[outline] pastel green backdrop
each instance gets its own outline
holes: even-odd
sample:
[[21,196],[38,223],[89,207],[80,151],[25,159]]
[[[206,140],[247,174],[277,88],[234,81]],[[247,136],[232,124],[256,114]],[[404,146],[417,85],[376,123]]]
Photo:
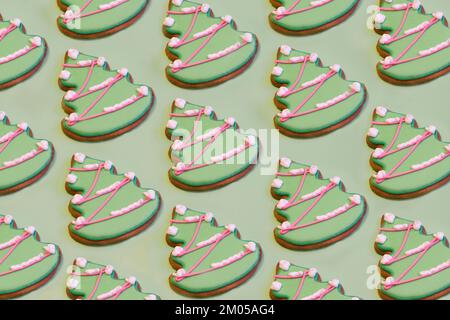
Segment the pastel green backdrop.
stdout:
[[[61,13],[53,0],[0,0],[0,13],[6,18],[20,17],[30,33],[45,36],[49,46],[48,56],[41,70],[29,80],[13,88],[0,92],[0,109],[6,111],[13,122],[27,121],[37,137],[51,140],[56,146],[55,161],[43,179],[26,189],[11,195],[0,197],[0,212],[13,215],[20,226],[35,225],[44,241],[59,243],[63,252],[62,266],[55,278],[42,288],[23,297],[27,299],[65,299],[65,272],[74,257],[83,256],[93,261],[114,265],[122,276],[136,275],[145,290],[156,292],[164,299],[183,299],[169,288],[167,278],[172,269],[167,261],[170,251],[164,240],[171,208],[179,202],[196,209],[214,211],[220,223],[235,223],[244,238],[261,242],[264,254],[262,264],[253,278],[238,288],[217,297],[221,299],[266,299],[278,259],[287,259],[296,264],[318,268],[324,279],[339,278],[349,294],[368,299],[377,299],[376,291],[367,287],[367,267],[377,263],[379,258],[372,248],[381,213],[388,211],[412,219],[420,219],[429,230],[450,233],[447,200],[449,190],[448,186],[416,199],[400,201],[382,199],[370,191],[368,181],[371,171],[368,162],[371,149],[366,146],[365,137],[373,107],[383,104],[397,111],[414,114],[420,124],[437,126],[444,139],[450,140],[449,75],[421,86],[399,87],[384,82],[376,75],[375,64],[380,59],[375,49],[378,36],[366,27],[366,6],[375,4],[376,0],[364,0],[351,18],[333,29],[313,36],[301,37],[283,36],[270,28],[267,17],[272,8],[268,0],[208,0],[217,16],[229,14],[235,18],[240,29],[256,32],[261,46],[254,64],[241,76],[217,87],[200,90],[181,89],[170,84],[164,76],[164,69],[168,61],[164,53],[166,40],[160,31],[168,0],[153,0],[142,18],[131,27],[115,35],[97,40],[74,40],[60,33],[56,26],[56,17]],[[369,94],[367,104],[358,118],[346,127],[326,136],[305,140],[298,140],[280,136],[280,154],[302,162],[318,165],[325,176],[341,176],[348,190],[366,195],[368,203],[368,214],[360,229],[347,239],[324,249],[308,252],[289,251],[275,243],[272,233],[276,223],[272,213],[275,202],[268,193],[272,176],[260,175],[258,168],[236,183],[219,190],[202,193],[185,192],[171,185],[166,175],[170,164],[167,153],[170,144],[163,134],[171,101],[178,96],[199,104],[212,104],[221,116],[233,115],[242,128],[273,128],[272,120],[276,110],[272,102],[275,91],[269,80],[277,47],[286,43],[294,48],[317,52],[325,64],[340,63],[348,77],[366,83]],[[152,187],[162,192],[163,204],[159,217],[147,231],[122,243],[104,247],[89,247],[73,241],[68,235],[67,226],[71,220],[67,208],[69,197],[63,188],[71,155],[75,152],[82,152],[95,157],[114,160],[121,172],[134,170],[144,186]],[[93,55],[105,56],[113,68],[127,67],[137,82],[152,86],[156,94],[156,104],[148,119],[132,132],[110,141],[90,144],[73,141],[61,133],[60,122],[65,115],[60,106],[63,93],[56,84],[66,50],[72,47]],[[450,16],[449,0],[423,0],[428,11],[442,10]]]

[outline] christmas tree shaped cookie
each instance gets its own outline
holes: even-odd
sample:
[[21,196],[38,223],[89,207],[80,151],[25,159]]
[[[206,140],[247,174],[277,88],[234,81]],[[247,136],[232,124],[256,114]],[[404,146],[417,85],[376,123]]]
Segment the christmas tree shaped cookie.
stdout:
[[67,91],[63,100],[63,107],[68,116],[62,122],[63,131],[70,137],[82,141],[97,141],[112,138],[131,130],[142,122],[148,114],[153,104],[154,99],[152,89],[145,85],[134,84],[132,77],[126,68],[111,71],[104,57],[96,57],[83,54],[75,49],[69,49],[65,57],[65,62],[59,77],[60,88]]
[[47,170],[53,158],[53,147],[51,143],[46,140],[40,140],[33,138],[32,132],[27,123],[11,124],[8,118],[4,112],[0,111],[0,195],[14,192],[26,187],[41,178]]
[[69,226],[70,235],[77,241],[90,245],[105,245],[125,240],[145,230],[153,221],[159,209],[161,200],[158,192],[150,189],[142,188],[139,181],[133,172],[128,172],[124,174],[118,174],[115,167],[111,161],[103,161],[88,157],[81,153],[77,153],[73,156],[66,182],[66,189],[69,193],[74,195],[69,205],[69,211],[76,219]]
[[32,76],[40,67],[46,55],[46,47],[45,40],[39,36],[30,35],[26,34],[25,27],[19,19],[6,20],[4,21],[0,14],[0,89],[4,89],[15,85]]
[[34,227],[30,226],[22,229],[17,228],[15,221],[10,215],[0,215],[0,299],[9,299],[23,295],[42,286],[50,280],[56,271],[60,261],[61,256],[59,248],[55,245],[41,242],[39,236]]
[[385,278],[379,289],[380,296],[384,299],[403,299],[407,300],[418,299],[436,299],[450,293],[450,254],[448,238],[441,232],[429,235],[420,221],[412,221],[398,217],[387,212],[382,218],[380,232],[376,238],[375,249],[382,257],[379,264],[381,275]]
[[320,276],[315,268],[306,268],[292,264],[285,260],[280,260],[276,268],[276,273],[270,289],[270,297],[274,300],[361,300],[357,297],[345,295],[344,290],[338,279],[334,279],[326,282],[322,281]]
[[442,12],[427,14],[419,0],[380,0],[380,6],[374,18],[375,31],[382,35],[377,45],[378,51],[383,58],[377,65],[377,72],[382,79],[394,84],[407,85],[422,83],[444,75],[450,71],[450,31],[447,21]]
[[135,277],[131,276],[126,278],[120,278],[118,274],[111,265],[102,265],[89,261],[81,257],[74,259],[73,265],[66,283],[67,287],[67,293],[70,298],[80,300],[159,300],[160,298],[156,294],[142,292],[141,286]]
[[200,191],[214,189],[228,184],[240,178],[250,171],[257,161],[259,146],[257,137],[245,134],[240,131],[234,118],[218,119],[212,107],[195,105],[178,98],[172,105],[170,119],[167,124],[166,133],[167,137],[173,141],[170,151],[171,158],[175,166],[169,170],[169,178],[174,185],[183,189]]
[[275,216],[281,223],[274,231],[276,241],[283,246],[291,249],[308,250],[327,246],[348,236],[355,231],[362,221],[366,208],[365,199],[359,195],[346,192],[343,183],[339,177],[334,177],[330,179],[323,179],[320,172],[316,166],[309,166],[294,162],[287,158],[280,158],[279,170],[272,183],[271,192],[273,197],[279,200],[274,210]]
[[96,38],[110,35],[130,26],[142,16],[149,1],[147,0],[57,0],[57,4],[64,13],[57,19],[57,23],[60,30],[65,34],[72,37],[85,39]]
[[367,134],[367,142],[374,150],[371,155],[370,164],[377,172],[370,179],[370,185],[373,191],[381,196],[389,198],[410,198],[425,194],[447,183],[450,178],[450,161],[448,157],[450,153],[450,146],[448,142],[442,142],[436,127],[431,125],[425,128],[420,128],[412,115],[406,115],[390,111],[384,107],[377,107],[373,114],[372,125]]
[[360,0],[269,0],[276,9],[269,16],[270,25],[276,30],[283,33],[291,35],[307,35],[323,31],[332,27],[342,22],[352,15]]
[[176,271],[169,278],[170,285],[173,289],[181,294],[198,297],[206,297],[226,292],[240,285],[250,278],[256,270],[262,254],[259,244],[251,241],[241,240],[240,235],[235,225],[231,224],[220,227],[211,212],[203,212],[187,208],[182,205],[177,205],[172,212],[172,218],[167,232],[166,241],[174,248],[170,256],[170,263]]
[[274,119],[275,125],[283,134],[295,137],[311,137],[331,132],[345,125],[355,118],[363,107],[366,96],[365,86],[359,82],[345,80],[345,76],[340,66],[336,64],[329,67],[323,67],[317,54],[292,49],[288,46],[284,45],[278,49],[276,64],[272,71],[271,81],[278,89],[274,99],[275,104],[281,111]]
[[231,16],[215,17],[209,5],[183,0],[171,0],[167,16],[164,21],[164,33],[170,40],[165,51],[172,62],[166,69],[167,78],[174,84],[182,87],[197,88],[213,86],[228,80],[243,72],[251,63],[256,53],[258,46],[256,36],[252,33],[238,31],[236,23]]

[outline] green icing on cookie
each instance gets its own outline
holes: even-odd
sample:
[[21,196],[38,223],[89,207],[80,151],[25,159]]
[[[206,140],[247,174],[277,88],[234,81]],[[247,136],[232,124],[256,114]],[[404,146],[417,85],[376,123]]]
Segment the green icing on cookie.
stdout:
[[39,36],[29,35],[25,34],[25,28],[19,19],[14,19],[7,21],[3,21],[0,15],[0,88],[11,86],[13,81],[19,78],[29,76],[42,62],[46,53],[46,49],[45,40]]
[[15,191],[26,186],[30,183],[47,169],[51,162],[53,157],[53,147],[51,143],[45,140],[34,139],[31,130],[26,123],[20,123],[16,125],[10,124],[8,118],[5,113],[0,111],[0,194]]
[[169,170],[170,179],[178,184],[190,187],[202,187],[227,182],[224,180],[236,179],[257,162],[259,146],[257,138],[251,135],[245,134],[240,131],[234,119],[230,117],[223,120],[217,119],[212,107],[195,105],[180,99],[176,99],[172,106],[170,118],[167,124],[167,136],[174,141],[171,147],[171,158],[175,166]]
[[450,69],[450,31],[445,18],[441,12],[427,14],[419,1],[407,0],[394,0],[389,2],[381,0],[379,11],[375,17],[375,27],[377,31],[384,34],[378,42],[378,47],[384,58],[377,66],[378,72],[389,78],[400,81],[420,79]]
[[273,300],[360,300],[358,297],[350,296],[344,294],[344,290],[338,279],[336,279],[325,282],[322,281],[320,276],[315,268],[306,268],[292,264],[285,260],[281,260],[277,265],[276,270],[276,274],[272,283],[270,291],[270,295]]
[[172,37],[168,44],[167,49],[168,56],[174,61],[165,69],[169,78],[179,83],[190,85],[200,85],[210,82],[224,80],[248,65],[255,55],[258,47],[256,36],[251,33],[237,31],[235,21],[229,16],[216,18],[207,4],[201,4],[189,1],[172,0],[170,4],[168,14],[164,22],[164,32],[168,37]]
[[450,174],[449,144],[440,140],[440,135],[434,126],[429,126],[425,128],[419,128],[412,115],[406,115],[390,111],[383,107],[377,107],[373,114],[372,126],[369,130],[367,139],[371,147],[376,148],[370,159],[372,166],[378,171],[370,180],[371,187],[384,193],[395,196],[412,194],[418,192],[424,193],[432,186],[448,179]]
[[256,269],[262,254],[260,246],[254,242],[241,240],[239,233],[234,225],[219,226],[212,214],[189,209],[179,204],[174,208],[170,225],[167,231],[167,242],[174,247],[170,257],[171,265],[178,270],[169,277],[170,284],[175,290],[184,294],[200,296],[204,294],[210,295],[227,291],[235,287],[247,279]]
[[316,247],[332,243],[334,239],[355,227],[360,223],[364,215],[366,206],[362,196],[345,192],[344,186],[339,177],[334,177],[330,179],[322,179],[321,175],[316,166],[309,166],[294,162],[287,158],[282,158],[276,176],[272,183],[271,191],[274,198],[280,199],[275,208],[275,216],[282,224],[275,229],[275,237],[287,246],[299,249],[309,246]]
[[111,265],[102,265],[88,261],[84,258],[80,257],[73,262],[72,269],[66,283],[69,296],[74,299],[87,300],[160,300],[159,296],[152,293],[148,293],[142,292],[141,286],[135,277],[120,278],[118,274]]
[[275,97],[275,103],[283,111],[274,118],[275,125],[287,134],[297,135],[318,133],[340,124],[344,124],[361,109],[365,101],[366,91],[364,85],[359,82],[347,81],[339,64],[324,68],[317,54],[292,49],[285,45],[278,49],[276,64],[272,71],[272,83],[279,88]]
[[318,29],[327,28],[326,24],[330,24],[350,13],[355,7],[358,4],[359,0],[320,0],[316,1],[308,0],[270,0],[276,8],[270,15],[270,22],[282,31],[292,32],[311,31]]
[[77,219],[69,225],[70,234],[82,242],[114,242],[126,239],[130,235],[139,232],[150,223],[159,210],[161,198],[158,192],[140,187],[140,183],[133,172],[118,174],[114,165],[109,161],[102,161],[88,157],[77,152],[73,157],[66,181],[66,189],[72,194],[76,194],[69,204],[69,210]]
[[148,0],[62,0],[58,0],[60,7],[66,10],[57,20],[58,26],[70,34],[74,34],[78,36],[87,36],[100,34],[105,32],[109,34],[119,30],[136,18],[140,15],[148,4]]
[[383,298],[412,300],[413,299],[436,298],[450,292],[450,253],[448,240],[442,232],[427,234],[420,221],[412,221],[398,217],[387,212],[383,217],[379,234],[376,239],[375,247],[378,253],[383,255],[379,265],[382,274],[385,279],[380,287],[379,292]]
[[24,294],[41,286],[51,277],[58,266],[60,261],[60,250],[56,245],[42,242],[34,227],[29,227],[22,229],[17,228],[15,221],[11,216],[0,215],[0,299],[3,297],[9,298]]
[[153,103],[153,90],[147,86],[133,83],[132,78],[127,69],[111,70],[103,57],[98,58],[80,53],[74,49],[69,49],[66,56],[63,70],[60,74],[60,83],[63,88],[68,90],[63,101],[65,111],[70,114],[63,122],[63,129],[70,135],[86,139],[105,136],[113,136],[121,134],[129,130],[149,112]]

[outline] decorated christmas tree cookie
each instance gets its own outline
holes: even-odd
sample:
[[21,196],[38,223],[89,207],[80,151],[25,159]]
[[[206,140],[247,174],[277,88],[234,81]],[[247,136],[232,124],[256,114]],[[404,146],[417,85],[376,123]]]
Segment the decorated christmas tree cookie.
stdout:
[[367,134],[367,142],[374,150],[371,155],[370,164],[377,172],[370,179],[370,185],[373,191],[381,196],[391,198],[410,198],[425,194],[447,183],[450,178],[450,161],[448,157],[450,153],[450,143],[442,141],[436,127],[431,125],[421,129],[412,115],[406,115],[390,111],[384,107],[377,107],[374,112],[371,127]]
[[42,37],[33,35],[28,35],[23,24],[19,19],[3,20],[0,14],[0,89],[4,89],[15,85],[23,81],[33,75],[40,67],[44,60],[46,53],[46,45],[45,41]]
[[428,234],[420,221],[412,221],[398,217],[390,213],[385,213],[381,221],[381,226],[375,242],[375,249],[382,257],[379,264],[381,275],[385,278],[379,289],[380,296],[384,299],[403,299],[407,300],[418,299],[436,299],[450,293],[450,252],[448,238],[441,232]]
[[69,193],[74,195],[69,205],[69,211],[76,218],[69,226],[70,235],[77,241],[90,245],[105,245],[125,240],[145,230],[153,221],[159,209],[161,200],[158,191],[141,187],[139,181],[133,172],[128,172],[124,174],[118,174],[115,167],[111,161],[103,161],[88,157],[81,153],[77,153],[73,156],[66,182],[66,189]]
[[149,1],[147,0],[57,0],[57,4],[64,12],[57,20],[58,27],[66,35],[76,38],[97,38],[110,35],[130,26],[142,16]]
[[15,221],[10,215],[0,215],[0,299],[8,299],[23,295],[42,286],[52,278],[60,262],[61,254],[59,248],[53,244],[41,242],[39,236],[34,227],[30,226],[22,229],[17,228]]
[[42,177],[47,170],[53,158],[53,147],[51,143],[46,140],[41,140],[33,138],[33,134],[27,123],[11,124],[8,118],[4,112],[0,111],[0,195],[17,191],[30,185]]
[[450,71],[450,31],[447,21],[442,12],[427,13],[419,0],[380,0],[380,6],[374,18],[375,31],[382,35],[376,47],[383,58],[377,65],[378,73],[382,79],[394,84],[407,85],[422,83],[444,75]]
[[272,183],[271,192],[273,197],[279,200],[274,210],[275,216],[281,224],[274,231],[276,241],[283,246],[291,249],[308,250],[327,246],[348,236],[355,231],[362,221],[366,208],[365,200],[360,194],[347,193],[341,179],[336,176],[329,179],[323,179],[320,172],[316,166],[309,166],[294,162],[287,158],[280,158],[279,170]]
[[352,15],[360,0],[269,0],[276,9],[269,16],[270,25],[276,30],[283,33],[291,35],[307,35],[323,31],[332,27],[342,22]]
[[272,71],[271,80],[274,86],[279,87],[274,99],[275,105],[282,111],[274,118],[275,125],[283,134],[295,137],[310,137],[328,133],[337,129],[347,124],[357,116],[365,103],[366,93],[365,86],[359,82],[346,80],[340,65],[335,64],[328,67],[323,66],[317,54],[292,49],[284,44],[278,51],[275,66]]
[[172,212],[172,217],[167,233],[166,240],[173,248],[169,261],[176,271],[169,278],[170,285],[173,289],[181,294],[198,297],[205,297],[227,292],[248,280],[256,270],[262,254],[259,244],[251,241],[241,240],[240,235],[235,225],[231,224],[220,227],[211,212],[203,212],[187,208],[182,205],[177,205]]
[[167,124],[166,133],[167,137],[173,141],[170,152],[174,167],[169,170],[169,178],[174,185],[183,189],[200,191],[214,189],[228,184],[240,178],[250,171],[257,161],[259,147],[258,140],[255,136],[241,133],[234,118],[217,119],[216,114],[210,106],[203,106],[195,105],[178,98],[172,104],[170,119]]
[[68,116],[62,122],[63,131],[70,137],[82,141],[97,141],[112,138],[131,130],[142,122],[148,114],[153,104],[154,99],[152,89],[146,85],[134,84],[132,77],[126,68],[111,71],[104,57],[96,57],[83,54],[75,49],[69,49],[65,57],[65,62],[59,77],[59,83],[62,89],[67,91],[63,100],[63,107]]
[[125,278],[120,278],[118,274],[111,265],[102,265],[89,261],[81,257],[74,259],[73,265],[66,283],[67,287],[67,293],[70,298],[80,300],[160,300],[159,296],[152,293],[147,293],[143,292],[139,283],[136,278],[132,276]]
[[256,36],[252,33],[238,31],[236,23],[231,16],[215,17],[209,5],[185,0],[171,0],[167,16],[164,21],[164,33],[170,40],[165,51],[172,62],[166,69],[167,78],[174,84],[182,87],[197,88],[213,86],[228,80],[243,72],[251,63],[256,53],[258,46]]
[[270,297],[274,300],[361,300],[357,297],[345,295],[344,290],[338,279],[334,279],[329,281],[322,281],[317,269],[313,268],[306,268],[292,264],[285,260],[281,260],[277,265],[275,278],[270,289]]

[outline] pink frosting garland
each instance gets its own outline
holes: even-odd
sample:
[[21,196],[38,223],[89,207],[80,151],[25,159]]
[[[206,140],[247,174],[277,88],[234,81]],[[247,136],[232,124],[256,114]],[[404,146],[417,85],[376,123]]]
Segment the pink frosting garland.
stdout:
[[72,10],[68,9],[65,14],[62,15],[62,22],[65,24],[69,23],[74,20],[77,19],[90,16],[101,13],[105,11],[110,10],[119,6],[131,0],[115,0],[105,4],[100,5],[98,9],[91,12],[85,13],[81,13],[86,10],[88,6],[92,3],[93,0],[87,0],[80,9],[78,13],[74,13]]
[[297,0],[288,8],[280,7],[274,11],[275,17],[276,20],[280,20],[285,17],[288,16],[308,11],[322,6],[330,3],[334,1],[335,0],[319,0],[311,1],[310,3],[311,5],[307,7],[300,9],[294,10],[297,5],[300,4],[301,0]]

